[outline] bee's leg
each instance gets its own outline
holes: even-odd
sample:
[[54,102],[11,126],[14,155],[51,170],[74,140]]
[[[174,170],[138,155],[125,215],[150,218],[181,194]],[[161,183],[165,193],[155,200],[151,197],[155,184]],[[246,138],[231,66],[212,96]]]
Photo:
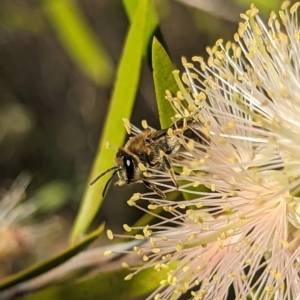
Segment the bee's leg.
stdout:
[[159,188],[158,189],[156,185],[147,181],[143,180],[144,185],[148,188],[153,190],[154,192],[164,199],[166,198],[166,196]]
[[163,169],[167,172],[168,172],[169,175],[176,188],[178,189],[178,185],[175,173],[172,167],[171,163],[169,159],[165,154],[162,158],[163,158]]

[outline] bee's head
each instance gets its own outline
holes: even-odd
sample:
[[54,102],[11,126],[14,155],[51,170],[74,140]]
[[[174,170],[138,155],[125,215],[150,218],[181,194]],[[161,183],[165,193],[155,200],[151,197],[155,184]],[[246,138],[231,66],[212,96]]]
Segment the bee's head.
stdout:
[[117,153],[115,159],[115,163],[118,169],[117,173],[119,177],[120,181],[119,186],[123,183],[129,184],[136,181],[140,178],[140,172],[136,158],[135,158],[120,148]]
[[129,184],[133,182],[135,182],[142,178],[142,173],[138,166],[138,162],[136,158],[129,154],[121,148],[120,148],[117,153],[115,159],[115,166],[106,170],[106,171],[97,176],[90,184],[91,185],[92,185],[96,182],[103,176],[108,173],[108,172],[113,171],[113,173],[111,177],[107,181],[103,190],[102,196],[104,197],[105,193],[106,190],[110,182],[116,174],[118,174],[119,180],[118,185],[120,186],[124,184]]

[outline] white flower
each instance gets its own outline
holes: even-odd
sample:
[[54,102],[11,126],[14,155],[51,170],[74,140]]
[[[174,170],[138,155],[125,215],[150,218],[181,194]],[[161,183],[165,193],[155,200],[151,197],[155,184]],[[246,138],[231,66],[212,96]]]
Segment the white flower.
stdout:
[[[186,73],[183,77],[188,89],[177,79],[180,91],[174,99],[169,96],[179,118],[191,113],[202,121],[203,134],[208,137],[206,143],[186,141],[187,152],[173,159],[174,165],[184,170],[178,179],[185,180],[179,189],[189,195],[189,200],[174,201],[158,199],[150,193],[139,195],[140,201],[150,201],[149,210],[162,208],[171,214],[167,217],[157,216],[161,219],[154,225],[144,227],[143,236],[149,240],[135,251],[144,258],[145,264],[133,270],[132,274],[153,265],[156,270],[169,269],[168,276],[148,299],[179,299],[181,294],[190,293],[192,299],[227,299],[231,286],[237,299],[300,299],[300,187],[300,35],[297,16],[298,2],[288,11],[288,3],[284,2],[278,18],[272,13],[267,27],[257,15],[258,11],[254,6],[244,15],[234,42],[225,44],[221,40],[209,51],[210,57],[207,63],[197,57],[192,58],[195,63],[200,62],[200,69],[190,63],[184,62]],[[160,178],[154,181],[156,185],[166,186],[169,191],[175,189]],[[212,192],[197,188],[200,184],[209,188]],[[185,109],[183,98],[189,105],[189,111]]]

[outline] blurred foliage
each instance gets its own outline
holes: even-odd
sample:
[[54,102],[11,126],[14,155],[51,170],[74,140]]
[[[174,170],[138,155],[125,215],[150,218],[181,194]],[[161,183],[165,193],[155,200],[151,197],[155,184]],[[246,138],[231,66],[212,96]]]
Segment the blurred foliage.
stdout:
[[[148,0],[140,1],[132,21],[130,29],[127,36],[118,70],[114,88],[107,117],[99,144],[91,174],[90,181],[98,175],[104,172],[112,166],[113,159],[115,154],[110,151],[107,151],[105,143],[109,141],[114,144],[122,144],[125,137],[126,132],[122,122],[122,118],[129,118],[132,110],[137,89],[141,66],[142,52],[144,47],[146,23],[146,18],[148,7]],[[72,238],[76,238],[81,234],[85,232],[97,212],[102,200],[102,192],[105,186],[105,181],[102,180],[92,187],[87,185],[78,217],[75,222]]]
[[[106,221],[109,227],[122,231],[122,224],[144,224],[152,221],[153,217],[140,215],[134,208],[127,206],[126,201],[134,191],[140,191],[144,188],[138,185],[119,188],[110,187],[104,203],[101,196],[107,177],[90,187],[89,182],[100,173],[112,166],[116,148],[122,145],[126,134],[121,118],[130,118],[136,126],[144,118],[154,127],[168,127],[172,114],[169,103],[165,100],[165,89],[175,94],[177,90],[172,73],[173,65],[180,67],[182,55],[189,58],[195,55],[206,56],[205,48],[219,38],[230,39],[237,28],[238,16],[254,2],[267,17],[271,8],[277,9],[280,2],[252,1],[240,0],[218,2],[210,1],[211,5],[218,3],[213,12],[200,7],[185,6],[184,1],[150,1],[129,0],[97,1],[45,0],[39,1],[3,0],[0,4],[0,95],[0,197],[5,199],[13,180],[22,171],[28,169],[33,173],[33,181],[28,188],[25,215],[30,215],[32,220],[27,221],[26,230],[30,230],[30,240],[39,240],[37,233],[48,237],[48,250],[41,242],[33,245],[39,253],[53,253],[59,251],[60,255],[38,261],[41,257],[31,255],[18,261],[7,264],[1,270],[0,275],[6,275],[14,271],[19,271],[0,282],[0,287],[5,290],[0,298],[11,299],[17,283],[27,284],[22,281],[43,274],[66,261],[81,251],[100,235],[102,228],[85,237],[81,242],[65,250],[70,230],[74,241],[91,227]],[[145,270],[129,282],[122,279],[128,274],[128,270],[120,270],[118,265],[114,271],[91,275],[77,282],[57,285],[28,296],[27,299],[61,299],[78,299],[83,297],[93,299],[128,299],[149,293],[161,280],[153,270]],[[58,216],[63,227],[59,244],[53,241],[43,227],[34,222],[35,218],[45,219],[50,225],[52,216]],[[82,197],[82,206],[74,223],[79,201]],[[108,242],[101,236],[97,240],[102,246]],[[105,141],[111,142],[113,149],[105,149]],[[152,43],[152,54],[148,51],[154,35],[158,38]],[[25,259],[30,265],[28,269],[22,269]],[[146,65],[151,56],[153,66]],[[16,245],[24,245],[24,240],[20,239]],[[227,15],[225,8],[237,17]],[[88,176],[93,157],[94,163]],[[96,215],[95,224],[90,224]]]
[[[270,1],[258,0],[253,0],[255,1],[251,1],[258,9],[259,7],[260,12],[265,15],[268,16],[270,11],[272,10],[277,11],[279,10],[282,2],[281,0]],[[234,0],[235,3],[240,5],[242,6],[249,5],[247,2],[249,1],[241,0]]]
[[165,277],[168,271],[158,273],[157,271],[152,268],[143,270],[129,281],[125,281],[124,279],[128,274],[128,270],[122,269],[111,272],[107,272],[106,274],[101,274],[88,278],[86,278],[79,282],[71,284],[67,284],[62,286],[53,287],[37,293],[31,296],[25,297],[26,300],[39,300],[37,299],[50,300],[55,299],[59,300],[70,299],[74,300],[89,299],[98,299],[121,300],[135,299],[136,297],[145,295],[153,290],[157,286],[159,285],[161,280]]
[[15,140],[20,139],[24,136],[33,128],[34,124],[34,118],[28,108],[20,103],[15,103],[14,101],[10,101],[12,102],[3,104],[0,113],[0,126],[1,130],[0,135],[0,142],[6,138],[15,139]]
[[2,27],[10,28],[16,30],[26,31],[33,34],[42,34],[45,30],[45,24],[41,14],[38,9],[34,9],[27,7],[23,7],[21,8],[15,5],[10,4],[6,5],[0,4],[0,22]]
[[65,205],[71,195],[72,190],[70,184],[66,182],[60,181],[56,181],[54,180],[44,185],[33,193],[28,199],[26,203],[34,205],[39,214],[42,213],[50,213],[57,210]]
[[44,11],[61,41],[68,53],[86,74],[97,83],[105,85],[110,81],[112,73],[112,66],[111,59],[108,54],[103,48],[98,40],[97,36],[89,26],[83,14],[74,1],[66,0],[44,0]]
[[103,232],[104,226],[100,226],[99,228],[85,237],[82,241],[78,243],[61,253],[43,262],[34,264],[28,268],[20,272],[6,278],[0,282],[0,290],[7,288],[16,284],[30,279],[48,271],[63,263],[86,248],[90,244],[97,239],[102,232]]

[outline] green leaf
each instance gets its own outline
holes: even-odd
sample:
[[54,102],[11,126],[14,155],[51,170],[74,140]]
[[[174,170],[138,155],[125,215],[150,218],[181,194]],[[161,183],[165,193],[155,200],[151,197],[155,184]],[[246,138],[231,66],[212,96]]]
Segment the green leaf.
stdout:
[[77,300],[88,299],[92,300],[94,299],[125,300],[134,299],[137,297],[142,296],[150,292],[159,286],[161,280],[165,279],[169,270],[162,270],[158,272],[152,268],[143,270],[136,275],[129,281],[125,281],[124,278],[128,275],[129,271],[125,269],[118,270],[88,278],[79,282],[71,284],[67,284],[60,286],[52,287],[23,298],[25,300],[41,300],[39,299],[48,300]]
[[153,39],[152,50],[153,74],[155,88],[156,98],[158,106],[159,116],[161,127],[165,128],[169,127],[172,122],[171,119],[174,115],[174,111],[169,101],[165,98],[167,89],[173,94],[177,95],[178,87],[172,73],[174,71],[174,67],[168,55],[165,50],[156,38]]
[[45,13],[52,25],[60,41],[70,56],[86,75],[97,83],[102,85],[106,85],[111,81],[113,69],[111,59],[100,43],[98,38],[89,25],[85,17],[74,1],[70,0],[43,0]]
[[[146,17],[148,5],[148,0],[140,1],[128,33],[119,67],[107,117],[94,162],[90,176],[90,181],[109,168],[114,164],[115,151],[107,150],[104,143],[107,141],[114,145],[122,145],[126,132],[121,118],[130,118],[131,112],[133,107],[138,84],[141,66],[145,32]],[[102,191],[108,178],[103,178],[92,186],[87,185],[80,210],[74,226],[71,239],[74,239],[85,232],[98,210],[102,202]]]
[[22,271],[5,278],[5,279],[0,282],[0,290],[6,289],[19,283],[33,278],[50,270],[59,265],[63,263],[80,252],[93,242],[94,240],[98,238],[101,233],[103,232],[104,226],[100,226],[99,228],[84,238],[82,241],[63,252],[45,261],[37,263]]
[[[152,36],[155,29],[158,25],[159,22],[158,17],[153,4],[153,0],[149,3],[149,7],[147,12],[146,21],[145,37],[144,48],[144,53],[146,56],[149,41]],[[123,0],[123,5],[125,9],[127,15],[131,22],[132,22],[132,20],[140,0]]]

